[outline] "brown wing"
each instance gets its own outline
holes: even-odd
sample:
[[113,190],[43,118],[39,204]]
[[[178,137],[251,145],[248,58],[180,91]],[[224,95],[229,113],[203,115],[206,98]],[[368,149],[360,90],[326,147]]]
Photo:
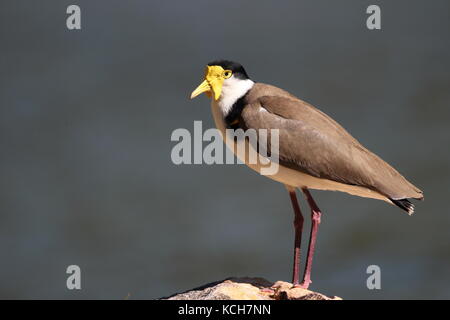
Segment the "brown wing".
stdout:
[[422,198],[422,192],[410,183],[393,168],[377,156],[365,148],[335,121],[314,107],[290,95],[280,96],[262,96],[252,100],[250,104],[246,105],[241,115],[241,120],[244,128],[263,129],[279,129],[279,149],[280,164],[298,170],[316,177],[323,178],[351,185],[362,186],[376,191],[392,199],[415,198]]

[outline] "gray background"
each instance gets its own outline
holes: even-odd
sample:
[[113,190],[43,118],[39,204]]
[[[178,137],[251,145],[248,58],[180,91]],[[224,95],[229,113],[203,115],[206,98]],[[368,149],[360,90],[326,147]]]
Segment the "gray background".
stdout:
[[[0,118],[0,298],[155,298],[230,276],[260,276],[273,280],[290,280],[293,238],[291,207],[284,187],[251,171],[244,166],[206,165],[176,166],[170,162],[171,134],[175,128],[193,128],[193,120],[202,120],[205,129],[214,126],[206,97],[188,101],[189,94],[202,80],[204,64],[218,57],[240,61],[254,80],[278,85],[325,111],[348,129],[356,138],[395,167],[425,192],[425,202],[417,203],[416,214],[411,217],[387,203],[331,192],[313,192],[324,214],[320,231],[311,289],[348,298],[450,298],[450,217],[448,208],[450,169],[449,88],[450,84],[449,1],[161,1],[1,1]],[[382,31],[367,31],[365,10],[369,4],[379,4],[382,9]],[[82,31],[66,30],[66,7],[75,2],[82,8]],[[66,269],[72,263],[82,268],[82,291],[66,290]],[[369,291],[366,287],[366,268],[373,263],[382,268],[382,290]]]

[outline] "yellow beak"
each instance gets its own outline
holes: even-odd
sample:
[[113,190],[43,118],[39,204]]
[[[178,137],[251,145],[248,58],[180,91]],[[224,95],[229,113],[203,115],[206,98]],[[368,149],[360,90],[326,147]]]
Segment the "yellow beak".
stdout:
[[206,92],[210,97],[212,93],[215,100],[219,99],[221,94],[224,78],[223,74],[225,70],[220,66],[207,66],[205,74],[205,80],[193,91],[191,95],[191,100],[202,93]]
[[191,94],[190,98],[192,99],[201,94],[205,92],[209,92],[211,91],[211,87],[208,82],[207,80],[204,80]]

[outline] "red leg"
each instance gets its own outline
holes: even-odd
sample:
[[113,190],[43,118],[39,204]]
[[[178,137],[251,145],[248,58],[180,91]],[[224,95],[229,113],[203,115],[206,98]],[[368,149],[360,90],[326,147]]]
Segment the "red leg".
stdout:
[[300,257],[301,241],[303,225],[304,219],[301,212],[298,202],[296,194],[295,189],[288,188],[289,193],[291,201],[295,216],[294,220],[295,238],[294,251],[293,274],[293,279],[292,281],[294,285],[299,285],[300,261]]
[[313,257],[315,249],[316,240],[318,229],[321,219],[321,214],[320,210],[311,195],[307,188],[301,189],[306,197],[306,198],[311,209],[311,219],[312,221],[310,237],[307,255],[307,259],[305,267],[305,270],[301,287],[307,289],[312,281],[311,280],[311,273]]

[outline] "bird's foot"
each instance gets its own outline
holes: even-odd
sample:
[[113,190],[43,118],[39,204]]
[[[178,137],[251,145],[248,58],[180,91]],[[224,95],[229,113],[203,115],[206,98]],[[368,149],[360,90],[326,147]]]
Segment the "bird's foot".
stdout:
[[296,288],[308,289],[310,284],[313,282],[310,280],[304,280],[302,283],[298,284],[294,284],[293,287]]

